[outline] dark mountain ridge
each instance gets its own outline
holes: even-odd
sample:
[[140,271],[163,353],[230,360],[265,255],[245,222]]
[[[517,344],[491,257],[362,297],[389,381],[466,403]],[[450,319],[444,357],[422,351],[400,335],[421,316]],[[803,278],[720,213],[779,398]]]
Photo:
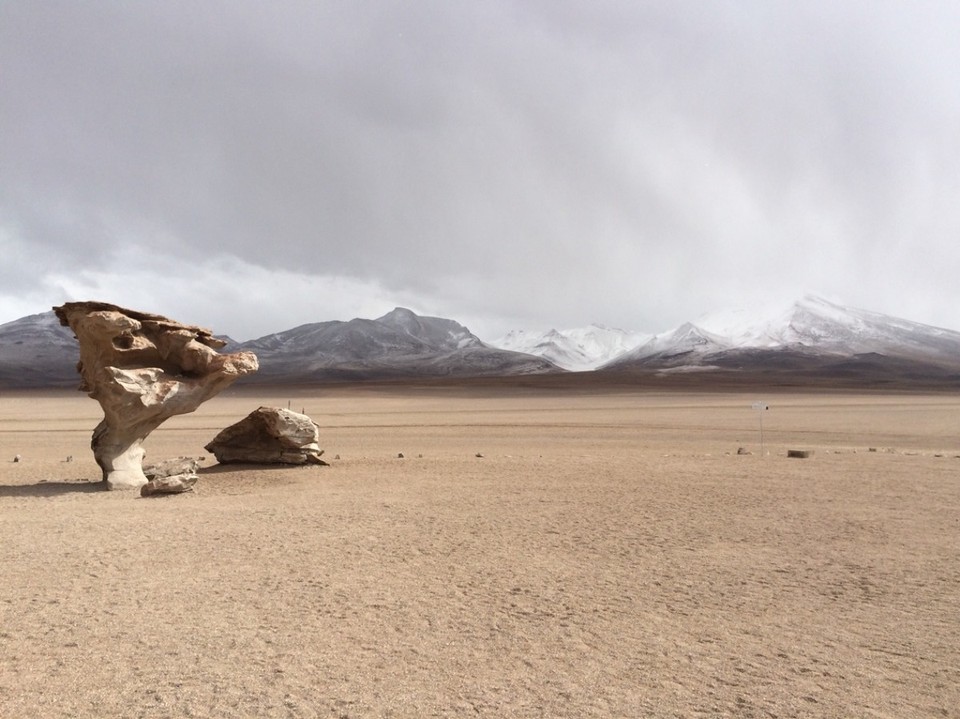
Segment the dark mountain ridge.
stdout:
[[79,383],[79,376],[76,369],[79,353],[77,342],[71,330],[61,325],[54,313],[52,311],[28,316],[0,326],[0,387],[13,388],[56,387],[76,387]]
[[452,320],[420,316],[407,309],[398,308],[375,320],[358,319],[307,324],[237,345],[236,348],[256,352],[262,368],[250,382],[298,382],[388,379],[407,377],[460,377],[496,374],[513,375],[560,371],[553,364],[538,357],[488,347],[465,327]]
[[[488,346],[460,323],[447,319],[422,316],[400,307],[379,318],[310,323],[241,343],[230,341],[224,352],[247,350],[257,353],[262,369],[243,384],[301,384],[385,381],[457,381],[472,378],[517,382],[526,377],[536,386],[582,386],[712,387],[744,387],[750,384],[789,387],[811,386],[889,389],[960,389],[960,333],[860,310],[849,309],[815,298],[806,298],[785,312],[759,323],[725,315],[683,324],[672,332],[661,333],[596,370],[578,373],[572,378],[543,357]],[[75,366],[80,352],[71,332],[50,311],[0,325],[0,388],[75,387],[78,381]]]
[[[258,355],[262,369],[243,383],[281,383],[336,382],[387,379],[535,374],[561,371],[546,359],[488,347],[465,327],[452,320],[420,316],[407,309],[398,308],[379,318],[311,323],[242,343],[224,338],[228,343],[223,352],[250,350]],[[0,326],[0,388],[74,387],[80,381],[75,367],[80,355],[72,330],[61,326],[53,311],[29,316]]]

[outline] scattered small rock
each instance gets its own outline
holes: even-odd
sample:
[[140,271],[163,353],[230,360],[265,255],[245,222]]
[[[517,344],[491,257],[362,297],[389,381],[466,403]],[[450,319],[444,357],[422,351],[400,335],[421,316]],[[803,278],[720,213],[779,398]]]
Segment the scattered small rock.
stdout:
[[401,451],[401,453],[398,453],[397,457],[401,459],[405,458],[404,457],[404,455]]
[[479,458],[483,458],[484,455],[483,454],[478,452],[478,453],[475,454],[475,457]]
[[792,449],[787,451],[787,457],[792,458],[808,458],[814,455],[814,450],[798,450]]
[[868,452],[872,452],[875,453],[878,451],[876,447],[870,447],[869,449],[868,447]]
[[19,463],[21,460],[21,456],[22,455],[19,454],[15,455],[12,461],[15,463]]
[[334,457],[335,460],[340,460],[340,455],[338,454],[337,453]]
[[737,451],[737,455],[752,455],[752,452],[748,451],[745,447],[739,447]]

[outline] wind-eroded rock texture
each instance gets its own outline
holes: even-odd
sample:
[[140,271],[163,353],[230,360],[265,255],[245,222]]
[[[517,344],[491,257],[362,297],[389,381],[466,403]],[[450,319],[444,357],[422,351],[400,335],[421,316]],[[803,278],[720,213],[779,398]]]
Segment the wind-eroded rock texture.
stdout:
[[317,424],[307,415],[280,408],[260,407],[238,422],[222,430],[205,448],[214,454],[220,463],[312,464],[327,465],[320,457],[324,453],[319,447],[319,433]]
[[77,368],[83,378],[79,389],[100,402],[105,417],[94,430],[91,446],[107,487],[136,489],[147,483],[142,467],[144,439],[165,420],[172,416],[191,412],[242,376],[258,370],[258,358],[251,352],[222,355],[215,351],[226,344],[205,328],[181,324],[162,316],[126,309],[102,302],[72,302],[53,308],[62,325],[70,327],[80,343],[80,359]]

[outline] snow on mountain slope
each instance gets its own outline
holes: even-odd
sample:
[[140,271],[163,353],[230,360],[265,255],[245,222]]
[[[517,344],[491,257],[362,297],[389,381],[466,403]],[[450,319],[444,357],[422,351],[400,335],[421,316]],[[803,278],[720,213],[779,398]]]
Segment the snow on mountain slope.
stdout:
[[664,364],[674,365],[679,364],[697,364],[703,356],[731,348],[731,344],[726,338],[706,331],[691,323],[685,323],[674,330],[653,336],[646,342],[633,349],[618,356],[606,366],[635,362],[655,357]]
[[593,369],[603,364],[645,341],[649,335],[593,324],[587,327],[563,330],[533,331],[515,330],[490,343],[493,347],[544,357],[562,368],[574,371],[585,371]]
[[833,355],[844,357],[873,353],[884,356],[960,365],[960,333],[860,309],[846,307],[811,295],[786,306],[774,306],[758,310],[722,311],[703,316],[670,332],[658,334],[642,345],[608,363],[606,367],[620,367],[635,363],[655,363],[669,366],[707,364],[730,352],[746,350],[778,350],[811,355]]
[[452,320],[441,318],[420,316],[405,308],[395,308],[394,310],[379,318],[376,321],[410,336],[427,342],[436,347],[447,347],[451,349],[463,349],[469,347],[482,347],[481,341],[464,326]]
[[789,306],[756,313],[752,318],[744,311],[711,314],[697,319],[696,324],[707,331],[725,337],[732,346],[742,348],[807,348],[850,355],[869,352],[907,356],[915,354],[948,358],[960,351],[960,333],[861,309],[846,307],[813,295],[809,295]]

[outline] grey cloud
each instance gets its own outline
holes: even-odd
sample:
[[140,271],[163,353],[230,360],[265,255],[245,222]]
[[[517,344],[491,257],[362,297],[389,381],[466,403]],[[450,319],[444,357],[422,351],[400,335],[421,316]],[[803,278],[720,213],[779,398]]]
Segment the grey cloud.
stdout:
[[[723,4],[536,2],[189,3],[172,0],[160,3],[8,3],[0,7],[0,63],[5,101],[0,107],[0,224],[38,272],[107,263],[118,247],[162,247],[185,263],[221,252],[262,267],[374,280],[391,292],[450,300],[450,310],[566,325],[598,320],[655,330],[721,303],[777,292],[857,289],[849,301],[875,308],[891,281],[880,257],[917,276],[925,272],[918,248],[938,267],[960,268],[957,248],[960,102],[956,85],[958,13],[950,3],[841,3],[740,2]],[[913,282],[915,307],[934,305],[931,289]]]

